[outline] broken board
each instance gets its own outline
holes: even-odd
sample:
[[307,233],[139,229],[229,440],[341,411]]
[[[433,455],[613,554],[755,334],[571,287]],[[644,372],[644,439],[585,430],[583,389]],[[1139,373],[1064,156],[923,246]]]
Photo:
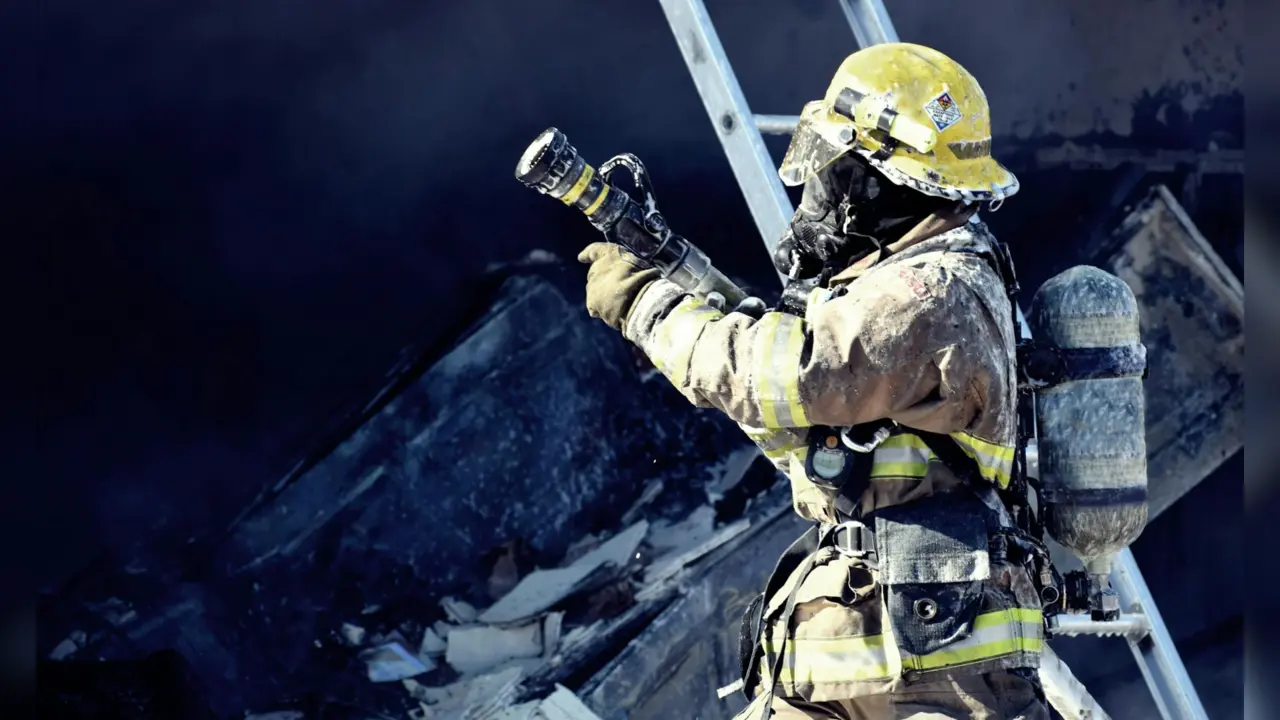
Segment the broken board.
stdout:
[[1244,398],[1244,301],[1242,285],[1206,241],[1165,186],[1155,187],[1121,223],[1093,264],[1117,275],[1131,287],[1139,304],[1142,342],[1146,345],[1150,373],[1145,384],[1150,522],[1241,448]]
[[[738,679],[738,632],[744,608],[763,586],[779,555],[810,526],[784,504],[781,512],[765,512],[766,519],[738,545],[727,549],[721,558],[708,558],[709,567],[688,585],[682,596],[665,609],[629,646],[582,687],[578,695],[605,720],[653,720],[676,717],[729,720],[746,705],[740,692],[721,701],[715,690]],[[781,500],[786,494],[784,485],[776,498]]]

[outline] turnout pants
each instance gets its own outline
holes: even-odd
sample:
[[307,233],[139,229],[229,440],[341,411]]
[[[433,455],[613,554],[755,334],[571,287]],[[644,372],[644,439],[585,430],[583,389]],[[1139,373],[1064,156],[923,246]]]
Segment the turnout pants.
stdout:
[[[913,684],[899,692],[838,701],[808,702],[795,698],[775,697],[772,703],[775,720],[1050,720],[1051,715],[1032,683],[1025,678],[1011,672],[995,672],[986,674]],[[734,720],[757,720],[765,717],[762,694]]]

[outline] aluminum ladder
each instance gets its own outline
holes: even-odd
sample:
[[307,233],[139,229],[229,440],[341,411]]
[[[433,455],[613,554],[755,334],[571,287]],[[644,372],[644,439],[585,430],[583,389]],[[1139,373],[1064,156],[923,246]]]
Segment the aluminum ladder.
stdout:
[[[799,117],[752,114],[702,0],[659,0],[664,12],[770,256],[792,216],[793,209],[761,134],[791,134]],[[1119,635],[1125,637],[1154,699],[1163,720],[1207,720],[1207,716],[1133,556],[1127,548],[1114,558],[1111,579],[1124,613],[1118,620],[1098,623],[1084,616],[1060,616],[1051,630],[1054,636],[1095,635]],[[1040,672],[1050,702],[1063,718],[1096,720],[1109,717],[1047,644]],[[836,0],[846,17],[859,47],[899,40],[882,0]],[[1024,335],[1030,335],[1020,307],[1017,311]],[[1034,448],[1028,448],[1028,463],[1034,467]]]

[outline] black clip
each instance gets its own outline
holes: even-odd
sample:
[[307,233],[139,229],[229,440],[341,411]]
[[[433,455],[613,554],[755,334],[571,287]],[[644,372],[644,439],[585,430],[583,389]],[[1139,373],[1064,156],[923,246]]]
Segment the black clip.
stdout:
[[1063,377],[1065,366],[1063,359],[1054,347],[1044,345],[1031,340],[1019,343],[1016,349],[1018,370],[1024,383],[1032,385],[1054,385]]
[[894,138],[886,136],[882,142],[881,147],[871,155],[871,159],[879,161],[884,161],[889,159],[898,146],[898,141]]

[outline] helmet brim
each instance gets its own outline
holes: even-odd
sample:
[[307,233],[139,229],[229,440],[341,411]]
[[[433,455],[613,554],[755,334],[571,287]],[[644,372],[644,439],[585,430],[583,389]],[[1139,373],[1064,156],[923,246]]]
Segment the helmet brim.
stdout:
[[989,156],[964,161],[945,175],[908,155],[896,155],[884,160],[874,159],[871,152],[857,149],[858,153],[895,184],[906,186],[928,195],[972,203],[1003,200],[1016,194],[1021,186],[1016,176],[999,162]]

